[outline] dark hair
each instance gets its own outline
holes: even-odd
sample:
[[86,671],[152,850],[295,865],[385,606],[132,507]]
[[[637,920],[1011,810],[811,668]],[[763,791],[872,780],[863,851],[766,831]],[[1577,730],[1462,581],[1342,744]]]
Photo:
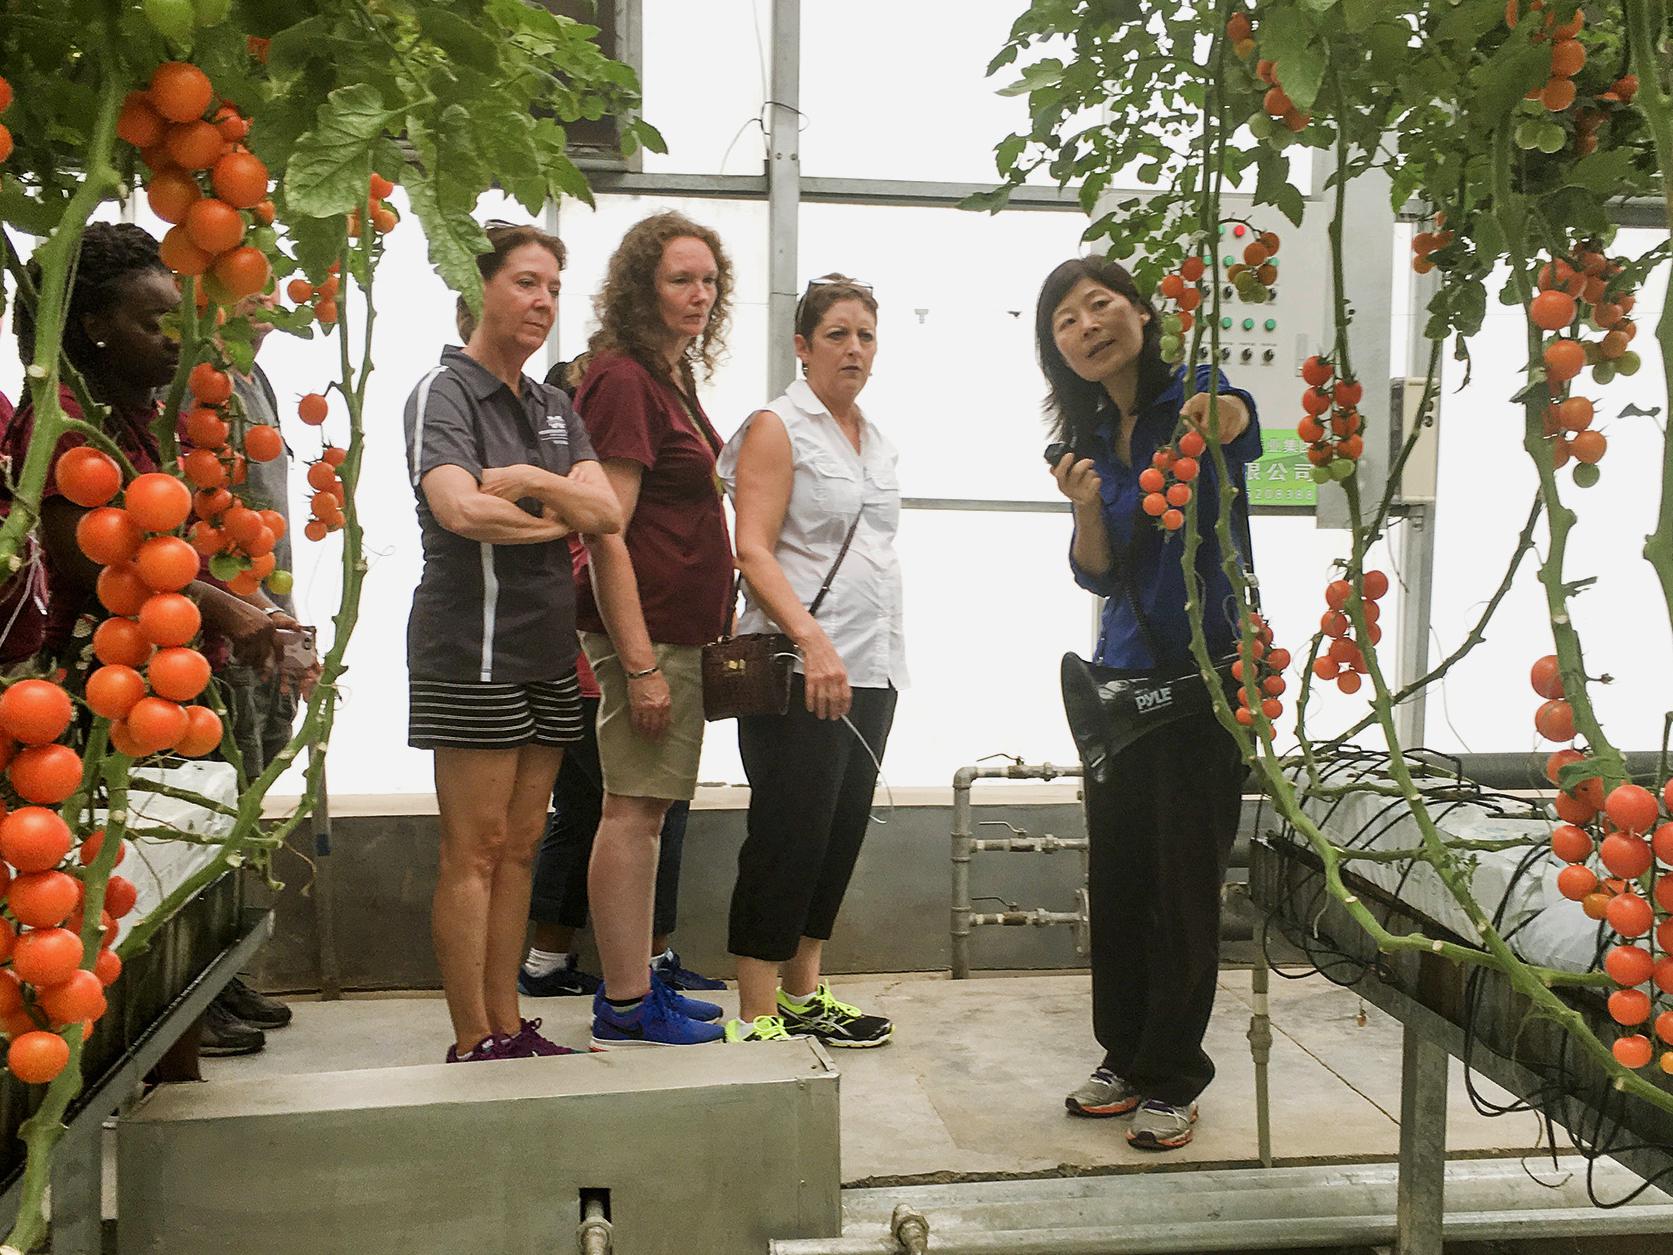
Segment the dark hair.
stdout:
[[[559,238],[532,225],[520,225],[491,221],[484,229],[490,244],[490,250],[477,255],[476,264],[484,284],[490,280],[503,268],[510,253],[525,245],[532,244],[545,248],[555,257],[560,271],[567,265],[567,250]],[[462,341],[468,341],[476,328],[477,322],[463,296],[459,296],[456,308],[456,322]]]
[[[631,358],[660,380],[695,393],[694,363],[702,364],[705,378],[712,377],[730,322],[730,303],[733,286],[733,268],[716,232],[672,211],[655,214],[630,227],[608,262],[604,286],[593,302],[599,326],[589,339],[587,357],[611,351]],[[694,238],[704,243],[714,256],[717,268],[716,297],[707,326],[688,348],[677,381],[672,377],[663,348],[667,335],[656,292],[656,275],[668,243],[680,238]]]
[[[130,223],[89,223],[83,234],[68,296],[62,345],[64,356],[83,374],[93,373],[94,349],[81,323],[84,317],[109,310],[122,297],[121,286],[133,276],[154,270],[166,275],[171,273],[160,257],[158,241],[142,228]],[[36,340],[35,311],[20,299],[15,310],[15,326],[21,361],[27,366],[34,363]],[[39,292],[43,276],[37,253],[27,264],[26,270],[35,291]]]
[[796,307],[795,316],[795,332],[805,340],[809,340],[830,308],[843,301],[852,300],[860,302],[875,318],[878,313],[878,305],[871,288],[844,274],[834,272],[822,276],[808,284]]
[[1073,444],[1097,427],[1100,410],[1109,403],[1107,394],[1099,382],[1083,380],[1066,362],[1056,346],[1052,322],[1057,307],[1082,279],[1089,279],[1124,297],[1139,313],[1149,315],[1142,332],[1137,400],[1140,405],[1166,388],[1172,377],[1172,369],[1160,355],[1161,324],[1150,301],[1139,291],[1130,273],[1117,262],[1094,255],[1068,260],[1055,267],[1043,283],[1038,300],[1035,321],[1038,362],[1050,388],[1046,401],[1053,438]]

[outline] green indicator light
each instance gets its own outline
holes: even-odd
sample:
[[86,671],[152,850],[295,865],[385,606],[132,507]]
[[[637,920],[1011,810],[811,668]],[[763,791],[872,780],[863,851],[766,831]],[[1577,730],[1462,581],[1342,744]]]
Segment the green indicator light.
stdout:
[[1224,225],[1220,225],[1218,229],[1218,233],[1220,237],[1224,237],[1226,233],[1226,228]]
[[1246,331],[1252,330],[1254,326],[1254,320],[1251,318],[1245,318],[1242,322],[1242,329]]
[[1229,329],[1233,326],[1233,321],[1231,317],[1227,316],[1221,318],[1221,325],[1222,329]]
[[1269,318],[1265,321],[1264,326],[1265,330],[1272,331],[1276,329],[1277,323],[1276,319]]
[[1230,255],[1225,255],[1222,260],[1222,264],[1228,268],[1236,263],[1234,257]]

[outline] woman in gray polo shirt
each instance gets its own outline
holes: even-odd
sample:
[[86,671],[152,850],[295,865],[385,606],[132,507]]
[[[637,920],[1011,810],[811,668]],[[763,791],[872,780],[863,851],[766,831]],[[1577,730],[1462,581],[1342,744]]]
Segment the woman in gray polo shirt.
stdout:
[[532,862],[564,746],[581,736],[573,587],[566,537],[572,532],[603,534],[621,530],[621,512],[581,423],[561,391],[523,375],[522,366],[543,345],[554,320],[565,252],[560,240],[529,226],[490,225],[490,250],[477,259],[484,286],[479,323],[460,305],[464,348],[449,348],[414,390],[405,411],[408,460],[423,540],[424,568],[409,617],[410,745],[433,750],[442,843],[433,909],[433,936],[455,1037],[445,1056],[451,1062],[565,1053],[520,1016],[516,985],[530,898]]

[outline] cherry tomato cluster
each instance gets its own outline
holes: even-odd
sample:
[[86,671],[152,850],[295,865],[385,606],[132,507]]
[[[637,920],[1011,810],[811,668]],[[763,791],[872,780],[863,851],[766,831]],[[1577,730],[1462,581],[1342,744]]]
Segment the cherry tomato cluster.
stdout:
[[286,288],[287,294],[299,309],[308,307],[316,320],[322,327],[329,327],[337,323],[339,316],[337,298],[340,288],[339,263],[331,262],[326,279],[316,285],[301,277],[291,279]]
[[1166,532],[1178,531],[1184,523],[1183,508],[1190,502],[1193,492],[1192,485],[1200,475],[1200,459],[1206,447],[1205,439],[1195,429],[1186,429],[1174,444],[1158,449],[1153,456],[1152,465],[1139,474],[1139,485],[1145,494],[1141,504],[1145,513],[1156,520]]
[[166,62],[156,67],[148,90],[131,93],[121,109],[117,135],[136,148],[151,174],[146,186],[148,202],[159,218],[172,224],[160,243],[161,259],[179,276],[205,276],[200,304],[211,301],[224,306],[265,290],[272,272],[264,250],[246,240],[252,224],[268,228],[274,219],[266,165],[243,145],[251,124],[234,105],[216,98],[210,79],[199,67],[186,62]]
[[1263,304],[1271,301],[1278,276],[1276,264],[1272,260],[1278,253],[1282,241],[1275,231],[1260,231],[1244,248],[1242,261],[1234,263],[1226,269],[1226,278],[1233,286],[1239,299],[1246,303]]
[[1200,305],[1204,294],[1200,285],[1206,270],[1205,264],[1199,256],[1186,257],[1177,271],[1164,275],[1156,287],[1155,300],[1160,309],[1162,335],[1159,346],[1163,359],[1174,366],[1183,362],[1185,355],[1185,337],[1194,327],[1196,311]]
[[[4,163],[13,150],[14,142],[10,131],[4,124],[0,124],[0,163]],[[13,90],[6,78],[0,77],[0,113],[4,113],[9,108],[13,98]]]
[[[1656,1053],[1650,1033],[1663,1044],[1660,1068],[1673,1074],[1673,871],[1673,824],[1663,817],[1673,813],[1673,778],[1663,784],[1659,806],[1655,793],[1635,783],[1624,783],[1605,794],[1602,779],[1594,774],[1575,781],[1573,766],[1587,762],[1582,751],[1571,747],[1555,751],[1547,760],[1546,776],[1558,789],[1554,808],[1560,821],[1551,831],[1552,854],[1565,865],[1555,878],[1559,895],[1579,903],[1588,917],[1606,926],[1616,937],[1605,956],[1604,968],[1617,987],[1608,1000],[1609,1014],[1624,1030],[1612,1046],[1618,1062],[1635,1069],[1649,1065]],[[1542,696],[1561,689],[1554,655],[1535,662],[1531,681]],[[1565,773],[1572,783],[1563,787]]]
[[1301,397],[1305,415],[1297,425],[1297,436],[1308,445],[1307,454],[1315,481],[1321,483],[1349,478],[1363,452],[1363,419],[1357,407],[1363,396],[1363,386],[1355,379],[1335,379],[1334,365],[1325,358],[1313,354],[1303,363],[1302,376],[1308,387]]
[[[1347,608],[1354,595],[1352,583],[1346,579],[1337,579],[1327,585],[1324,593],[1327,609],[1321,620],[1321,632],[1330,642],[1323,656],[1316,657],[1312,664],[1315,676],[1324,681],[1335,681],[1341,692],[1351,695],[1361,689],[1363,676],[1368,670],[1360,644],[1352,636],[1353,627]],[[1362,607],[1372,647],[1380,642],[1382,634],[1378,621],[1380,614],[1379,600],[1389,591],[1390,583],[1386,574],[1378,570],[1363,572],[1362,583],[1364,598]]]
[[[114,874],[107,881],[100,923],[101,949],[87,968],[81,936],[85,901],[84,867],[96,857],[106,837],[102,829],[89,834],[74,859],[75,835],[57,808],[81,787],[84,765],[75,750],[61,742],[74,719],[71,697],[59,683],[33,677],[11,683],[0,696],[0,766],[6,767],[8,788],[0,806],[0,982],[0,1031],[8,1037],[7,1066],[16,1078],[32,1085],[50,1082],[65,1068],[71,1051],[63,1030],[87,1032],[107,1008],[105,989],[119,977],[122,963],[109,947],[117,934],[116,920],[131,912],[138,899],[134,884]],[[121,863],[126,850],[118,848],[112,865]]]
[[[1601,476],[1596,466],[1608,449],[1606,435],[1591,428],[1596,414],[1591,400],[1572,393],[1572,383],[1589,364],[1594,382],[1603,386],[1617,377],[1636,374],[1642,362],[1638,354],[1629,347],[1638,330],[1630,315],[1636,303],[1636,293],[1622,276],[1623,266],[1589,244],[1575,250],[1573,261],[1558,257],[1543,263],[1537,277],[1538,290],[1528,309],[1529,320],[1542,331],[1554,333],[1543,345],[1542,359],[1552,400],[1543,417],[1544,434],[1550,439],[1554,466],[1559,468],[1575,460],[1574,479],[1578,487],[1595,485]],[[1601,334],[1594,340],[1583,339],[1575,330],[1582,319]]]
[[1284,707],[1280,697],[1288,688],[1283,673],[1292,660],[1289,650],[1274,646],[1274,633],[1258,612],[1251,615],[1255,638],[1246,650],[1240,643],[1239,656],[1232,664],[1231,675],[1238,682],[1236,718],[1241,725],[1249,727],[1254,725],[1258,713],[1251,706],[1245,680],[1250,665],[1254,668],[1255,687],[1261,695],[1258,716],[1269,723],[1282,716]]
[[1527,92],[1526,99],[1539,101],[1547,111],[1558,113],[1568,109],[1575,102],[1577,91],[1573,79],[1586,64],[1586,51],[1576,38],[1585,25],[1584,12],[1577,8],[1571,20],[1558,25],[1555,8],[1547,10],[1544,0],[1529,0],[1524,15],[1522,0],[1506,0],[1505,25],[1513,30],[1519,26],[1523,17],[1544,12],[1543,22],[1530,36],[1535,43],[1543,43],[1548,37],[1552,42],[1550,73],[1546,81]]
[[1263,143],[1281,148],[1287,146],[1311,122],[1311,115],[1295,106],[1279,82],[1276,61],[1258,58],[1259,47],[1250,16],[1245,12],[1236,12],[1226,21],[1225,32],[1238,59],[1246,64],[1253,62],[1253,74],[1266,87],[1259,110],[1248,120],[1251,132]]
[[362,209],[351,211],[347,221],[347,231],[350,238],[359,239],[363,224],[368,223],[378,235],[388,234],[399,223],[399,215],[386,201],[396,187],[393,182],[374,172],[369,179],[368,199]]
[[1444,229],[1446,217],[1444,211],[1434,214],[1434,231],[1423,231],[1415,233],[1411,242],[1413,257],[1412,268],[1418,274],[1426,274],[1435,269],[1439,263],[1432,256],[1450,245],[1455,237],[1452,231]]
[[186,536],[195,552],[211,559],[211,572],[239,596],[253,595],[265,580],[288,585],[289,573],[276,571],[275,548],[287,529],[284,517],[278,510],[251,508],[231,490],[246,482],[247,461],[268,462],[284,454],[284,442],[276,426],[253,423],[243,432],[243,453],[234,452],[229,443],[231,428],[224,407],[234,398],[231,377],[207,361],[194,367],[188,380],[197,406],[186,414],[182,424],[190,449],[181,457],[181,471],[196,490],[190,504],[196,519]]

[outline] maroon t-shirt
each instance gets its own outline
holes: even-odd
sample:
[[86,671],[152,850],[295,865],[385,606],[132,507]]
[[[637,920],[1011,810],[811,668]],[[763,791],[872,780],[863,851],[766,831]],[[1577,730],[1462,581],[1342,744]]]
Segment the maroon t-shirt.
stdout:
[[[602,355],[591,362],[574,400],[600,460],[627,459],[644,467],[637,504],[624,538],[634,567],[643,614],[650,639],[657,644],[704,645],[722,636],[733,579],[733,557],[716,474],[716,458],[723,444],[694,399],[694,415],[671,386],[656,379],[638,362],[621,355]],[[578,588],[577,625],[584,631],[605,632],[590,581]]]

